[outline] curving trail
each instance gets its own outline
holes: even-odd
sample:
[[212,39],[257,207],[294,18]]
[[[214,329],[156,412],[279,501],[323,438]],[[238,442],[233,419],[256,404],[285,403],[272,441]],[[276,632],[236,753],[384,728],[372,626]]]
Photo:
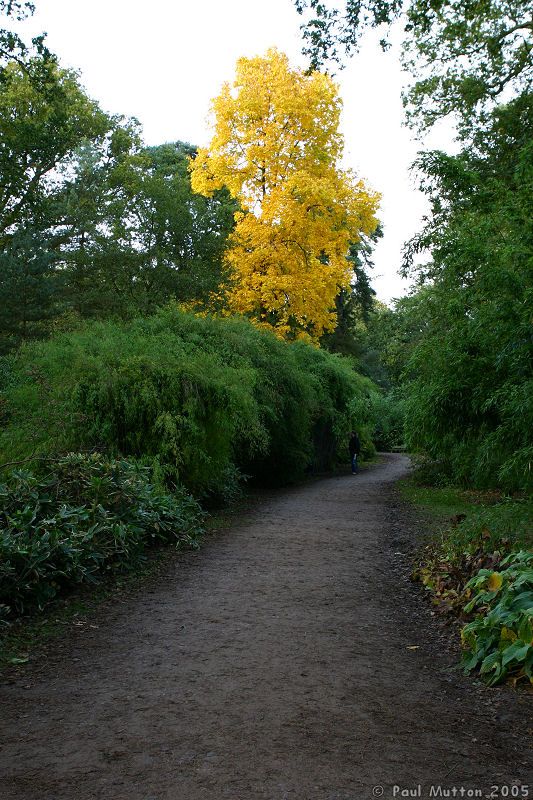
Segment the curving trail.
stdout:
[[31,667],[13,682],[0,686],[0,799],[5,800],[363,800],[373,797],[372,786],[382,785],[384,798],[393,797],[393,784],[413,789],[421,784],[420,797],[429,797],[430,784],[481,789],[486,797],[491,787],[533,778],[526,729],[526,698],[477,686],[453,668],[457,656],[446,647],[450,640],[407,575],[414,525],[392,491],[393,483],[409,469],[406,457],[387,454],[380,464],[353,476],[329,478],[271,495],[230,529],[210,538],[201,552],[178,557],[156,583],[117,604],[98,619],[99,627],[87,627],[67,639],[40,669]]

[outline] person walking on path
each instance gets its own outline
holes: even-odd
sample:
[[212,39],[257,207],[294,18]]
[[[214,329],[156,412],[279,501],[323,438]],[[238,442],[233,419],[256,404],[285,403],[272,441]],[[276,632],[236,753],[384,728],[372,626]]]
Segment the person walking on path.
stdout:
[[349,444],[349,449],[351,460],[352,474],[357,474],[359,470],[358,469],[358,458],[360,451],[360,441],[358,435],[356,431],[352,431],[351,434]]

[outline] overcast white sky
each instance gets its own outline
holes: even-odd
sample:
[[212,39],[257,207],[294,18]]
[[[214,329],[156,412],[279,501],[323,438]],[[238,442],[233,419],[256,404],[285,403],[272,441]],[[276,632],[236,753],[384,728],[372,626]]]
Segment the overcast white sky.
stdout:
[[[147,143],[153,144],[180,139],[198,145],[208,144],[209,132],[206,121],[210,100],[218,94],[222,82],[233,78],[235,61],[242,55],[257,56],[273,45],[286,52],[294,65],[305,66],[301,53],[300,18],[295,11],[292,0],[90,0],[37,0],[37,14],[23,25],[28,34],[47,31],[49,47],[59,56],[63,65],[78,69],[88,93],[108,112],[135,116],[142,122]],[[337,77],[344,103],[343,128],[346,145],[346,163],[383,195],[380,214],[386,234],[376,249],[373,285],[384,302],[405,293],[406,286],[397,273],[400,264],[402,243],[416,231],[425,206],[424,198],[416,191],[408,169],[420,146],[402,124],[403,114],[399,92],[405,79],[399,68],[397,52],[381,53],[377,35],[368,35],[360,52]],[[451,145],[451,133],[446,130],[436,137],[429,144],[444,148]]]

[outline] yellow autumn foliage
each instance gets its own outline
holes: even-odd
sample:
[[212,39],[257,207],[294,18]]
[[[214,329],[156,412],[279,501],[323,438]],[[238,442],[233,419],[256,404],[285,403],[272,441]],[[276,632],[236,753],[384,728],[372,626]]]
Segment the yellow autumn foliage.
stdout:
[[488,578],[487,583],[487,587],[488,591],[498,591],[501,587],[503,583],[503,578],[501,574],[497,572],[492,572]]
[[264,57],[242,58],[238,61],[233,86],[225,84],[220,95],[213,101],[214,134],[208,149],[201,149],[191,165],[192,190],[208,196],[225,185],[239,202],[242,210],[236,214],[236,225],[225,257],[233,282],[227,300],[230,312],[241,313],[287,337],[309,337],[315,340],[336,326],[335,298],[341,288],[348,288],[352,274],[346,258],[350,243],[374,231],[377,225],[376,212],[379,198],[349,171],[340,169],[344,141],[338,130],[341,105],[337,87],[331,78],[318,72],[307,74],[291,67],[285,55],[272,48]]
[[502,626],[500,636],[500,640],[501,644],[512,643],[517,640],[518,636],[512,629],[505,627],[507,626]]

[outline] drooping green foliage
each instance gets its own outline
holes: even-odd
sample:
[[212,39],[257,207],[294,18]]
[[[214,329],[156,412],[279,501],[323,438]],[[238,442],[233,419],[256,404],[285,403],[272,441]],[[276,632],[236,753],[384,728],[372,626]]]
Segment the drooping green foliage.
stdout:
[[377,392],[372,395],[372,416],[373,420],[372,439],[377,450],[387,452],[403,448],[405,443],[405,400],[401,392],[396,389],[391,389],[387,392]]
[[1,408],[0,458],[4,461],[98,446],[117,456],[134,457],[150,464],[157,478],[169,485],[184,484],[199,497],[217,493],[233,468],[277,482],[291,481],[311,467],[324,468],[334,465],[338,451],[344,456],[349,429],[363,421],[349,411],[354,395],[363,398],[372,394],[373,386],[341,358],[300,342],[290,345],[240,319],[199,318],[170,307],[155,316],[126,323],[91,323],[76,332],[60,335],[49,341],[25,346],[15,355],[4,360]]
[[454,157],[438,153],[427,153],[420,161],[425,174],[424,187],[432,201],[433,213],[421,235],[410,245],[414,251],[431,248],[432,260],[426,267],[417,269],[425,288],[411,299],[411,312],[423,320],[423,330],[413,348],[408,367],[407,403],[408,441],[412,447],[426,450],[431,457],[448,463],[453,479],[480,486],[498,485],[510,489],[528,489],[533,484],[533,339],[530,332],[533,309],[532,265],[533,261],[533,98],[521,98],[495,111],[490,129],[477,135],[471,148]]
[[171,542],[181,547],[195,547],[202,530],[202,514],[197,503],[183,490],[175,490],[172,495],[164,494],[151,483],[148,469],[125,459],[113,460],[96,453],[88,455],[75,453],[47,461],[45,470],[37,475],[25,470],[17,471],[0,484],[0,618],[43,607],[61,593],[79,584],[96,582],[104,575],[127,569],[139,562],[148,547]]

